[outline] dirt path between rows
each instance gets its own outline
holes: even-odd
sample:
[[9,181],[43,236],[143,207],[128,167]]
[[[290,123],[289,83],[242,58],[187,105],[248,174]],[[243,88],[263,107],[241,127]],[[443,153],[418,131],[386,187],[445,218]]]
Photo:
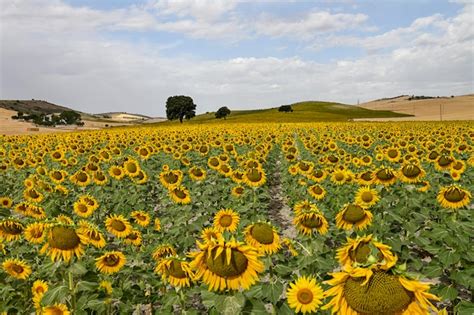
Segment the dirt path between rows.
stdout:
[[283,237],[296,238],[297,232],[292,222],[293,218],[292,213],[292,209],[288,206],[286,198],[282,191],[281,178],[281,153],[278,159],[275,164],[275,168],[269,183],[269,190],[271,198],[269,204],[269,214],[270,218],[273,222],[277,222],[281,229],[281,233]]

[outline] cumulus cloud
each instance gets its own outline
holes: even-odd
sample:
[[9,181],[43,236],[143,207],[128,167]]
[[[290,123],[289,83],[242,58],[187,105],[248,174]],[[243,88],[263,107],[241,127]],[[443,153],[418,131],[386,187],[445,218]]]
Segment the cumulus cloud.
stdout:
[[[48,1],[31,0],[2,3],[1,14],[0,98],[18,99],[27,98],[44,99],[88,112],[125,111],[164,116],[164,105],[168,96],[180,94],[192,95],[200,112],[212,111],[221,106],[239,109],[275,106],[301,100],[329,100],[350,103],[406,93],[432,95],[471,94],[474,73],[472,44],[473,38],[472,15],[467,8],[452,18],[435,15],[418,19],[408,26],[377,35],[371,35],[348,43],[361,46],[374,51],[359,58],[344,59],[327,62],[316,62],[297,56],[284,58],[266,57],[224,58],[217,60],[163,55],[161,49],[171,49],[164,43],[139,44],[122,39],[114,39],[104,36],[104,31],[122,27],[142,29],[157,27],[158,16],[146,6],[102,11],[81,7],[72,7],[58,0]],[[194,9],[183,12],[175,8],[165,14],[181,15],[184,19],[161,21],[158,25],[167,24],[175,32],[198,32],[191,36],[206,36],[206,29],[197,30],[181,21],[200,19],[202,25],[219,25],[218,18],[234,9],[218,9],[211,19],[200,18]],[[331,22],[301,23],[294,27],[293,32],[331,29]],[[267,29],[269,36],[279,36],[285,32]],[[367,18],[355,18],[351,23],[364,24]],[[171,25],[182,22],[181,29]],[[390,43],[390,49],[380,49]],[[262,26],[255,21],[252,27]]]

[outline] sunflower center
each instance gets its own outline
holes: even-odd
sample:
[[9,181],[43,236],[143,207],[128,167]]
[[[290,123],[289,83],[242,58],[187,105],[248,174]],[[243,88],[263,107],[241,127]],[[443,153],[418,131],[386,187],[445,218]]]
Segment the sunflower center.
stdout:
[[379,271],[374,273],[372,277],[366,285],[362,285],[364,278],[349,278],[344,285],[344,295],[347,302],[351,308],[358,312],[365,314],[393,314],[403,311],[409,305],[412,300],[413,294],[404,289],[404,288],[398,280],[396,276],[392,276]]
[[193,172],[192,172],[194,176],[199,177],[203,176],[203,172],[199,169],[193,169]]
[[103,261],[105,265],[109,266],[110,267],[117,266],[119,264],[120,260],[120,259],[117,255],[113,254],[110,254],[105,257]]
[[387,181],[392,179],[393,177],[394,179],[394,175],[390,170],[386,169],[381,169],[383,170],[379,170],[376,174],[377,178],[381,180],[387,180]]
[[219,165],[219,160],[216,158],[212,158],[209,163],[213,166],[216,167]]
[[113,220],[111,224],[111,226],[112,226],[114,230],[121,232],[127,229],[126,228],[126,227],[124,223],[119,220]]
[[119,168],[114,168],[113,170],[113,174],[116,176],[120,176],[122,173],[121,169]]
[[214,258],[217,250],[217,247],[211,251],[211,255],[207,259],[206,264],[209,270],[221,277],[235,277],[240,275],[246,271],[249,262],[243,253],[236,249],[231,249],[231,257],[230,262],[228,265],[226,256],[225,251],[216,258]]
[[371,172],[365,172],[365,173],[361,175],[361,177],[363,180],[368,181],[372,180],[372,176]]
[[23,228],[20,224],[13,222],[10,223],[10,225],[8,221],[1,224],[0,225],[0,229],[6,233],[12,235],[16,235],[21,234],[22,230],[23,232]]
[[89,238],[93,239],[91,240],[99,241],[100,239],[100,234],[96,231],[91,231],[89,234]]
[[77,180],[80,182],[86,182],[88,179],[88,177],[86,173],[82,172],[77,175]]
[[408,165],[402,168],[402,172],[406,177],[410,178],[414,178],[418,176],[421,172],[420,168],[418,166],[414,165]]
[[87,206],[81,203],[82,204],[79,204],[77,208],[79,212],[83,213],[87,213],[88,209]]
[[314,193],[318,195],[322,194],[323,192],[322,188],[319,186],[313,186],[312,190],[313,192]]
[[58,226],[52,228],[51,232],[48,239],[48,244],[53,248],[64,250],[71,250],[76,248],[80,243],[80,239],[76,233],[72,228]]
[[235,190],[236,193],[238,194],[242,194],[243,192],[243,188],[241,187],[237,187]]
[[390,158],[394,158],[398,156],[398,151],[394,149],[392,149],[388,150],[388,153],[387,153]]
[[170,275],[176,278],[186,278],[186,274],[184,270],[183,270],[180,262],[175,260],[174,259],[169,267],[168,271]]
[[373,195],[372,193],[368,191],[364,191],[361,195],[361,199],[365,202],[371,202],[373,199]]
[[249,170],[247,174],[248,179],[252,182],[258,182],[262,179],[262,175],[259,170],[252,168],[254,169]]
[[129,235],[126,237],[126,238],[130,240],[134,241],[138,239],[138,235],[137,233],[133,233]]
[[365,217],[365,213],[362,207],[358,206],[359,205],[350,204],[346,209],[345,213],[344,211],[343,219],[351,223],[356,223],[363,219]]
[[458,202],[464,199],[465,196],[465,192],[456,187],[455,187],[448,189],[444,194],[445,199],[451,202]]
[[171,172],[167,174],[164,177],[165,181],[170,184],[174,184],[175,183],[178,181],[178,176]]
[[11,269],[16,273],[21,274],[24,270],[24,268],[22,266],[15,264],[13,265],[12,265]]
[[305,219],[301,221],[301,224],[306,227],[311,229],[315,228],[319,228],[322,224],[322,220],[319,217],[315,216],[310,216],[312,217],[305,218]]
[[439,158],[438,163],[441,166],[448,166],[452,161],[449,157],[443,156]]
[[297,297],[298,301],[302,304],[308,304],[312,302],[313,300],[313,295],[312,291],[306,288],[301,288],[297,293]]
[[344,180],[344,174],[340,173],[336,173],[335,175],[335,179],[336,181],[340,181]]
[[224,215],[220,218],[219,222],[222,227],[229,227],[232,223],[233,219],[232,221],[232,216],[228,215]]
[[184,193],[185,192],[179,189],[175,189],[174,192],[175,196],[179,198],[180,199],[184,199],[186,198],[186,194]]
[[361,243],[356,249],[351,251],[350,254],[351,259],[354,260],[359,263],[364,263],[368,260],[367,259],[371,252],[371,250],[370,246],[366,243]]
[[272,227],[267,224],[263,223],[258,223],[254,224],[251,230],[251,234],[253,238],[262,244],[272,244],[274,239],[274,236]]

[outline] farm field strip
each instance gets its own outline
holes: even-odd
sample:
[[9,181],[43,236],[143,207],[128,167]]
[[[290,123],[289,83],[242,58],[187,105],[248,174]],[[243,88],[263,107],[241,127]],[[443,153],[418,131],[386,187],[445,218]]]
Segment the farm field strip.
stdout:
[[470,122],[413,122],[409,123],[366,123],[224,124],[185,126],[142,127],[28,136],[0,136],[0,312],[11,314],[47,313],[55,311],[74,314],[151,312],[156,314],[199,313],[291,314],[295,312],[329,314],[333,311],[344,314],[385,313],[422,314],[455,312],[468,315],[474,308],[471,301],[474,275],[472,244],[472,194],[474,186],[474,128]]

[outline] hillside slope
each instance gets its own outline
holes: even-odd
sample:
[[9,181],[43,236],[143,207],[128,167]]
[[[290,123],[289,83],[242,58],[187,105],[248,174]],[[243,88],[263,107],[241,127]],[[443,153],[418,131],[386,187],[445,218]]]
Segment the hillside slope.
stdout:
[[[346,121],[350,119],[361,118],[392,117],[405,117],[410,115],[398,113],[394,113],[390,111],[376,111],[355,106],[328,102],[307,101],[291,104],[293,112],[286,113],[278,111],[278,108],[263,109],[257,110],[231,110],[231,114],[227,117],[226,121],[231,122],[287,122],[301,122],[324,121]],[[215,112],[198,115],[185,123],[196,124],[211,123],[224,121],[224,119],[215,119]]]
[[414,100],[409,100],[409,96],[406,95],[394,98],[373,101],[361,104],[359,106],[367,109],[376,110],[385,110],[414,115],[414,117],[407,118],[385,119],[378,118],[377,120],[456,120],[474,120],[474,94],[459,96],[451,97],[444,97],[428,99]]

